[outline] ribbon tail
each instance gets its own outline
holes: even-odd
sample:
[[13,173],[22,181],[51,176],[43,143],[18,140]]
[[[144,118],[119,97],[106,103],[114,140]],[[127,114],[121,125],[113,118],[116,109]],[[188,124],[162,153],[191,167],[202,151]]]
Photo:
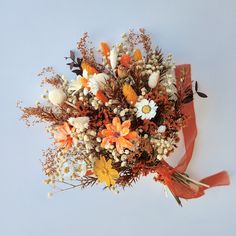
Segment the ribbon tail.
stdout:
[[207,177],[201,180],[200,182],[206,184],[207,186],[208,184],[211,189],[211,187],[222,186],[229,185],[230,183],[230,179],[228,173],[226,171],[222,171],[220,172],[215,174]]
[[[197,134],[196,118],[195,117],[194,104],[195,103],[191,102],[190,103],[184,104],[181,109],[182,113],[189,116],[191,118],[189,118],[187,126],[183,128],[183,132],[185,148],[185,153],[175,168],[175,170],[181,172],[185,172],[188,166],[190,161],[191,161],[194,148],[195,141]],[[175,69],[176,84],[178,88],[179,87],[182,79],[184,78],[186,84],[190,85],[191,86],[192,85],[191,76],[191,65],[189,64],[184,64],[182,65],[177,65]]]

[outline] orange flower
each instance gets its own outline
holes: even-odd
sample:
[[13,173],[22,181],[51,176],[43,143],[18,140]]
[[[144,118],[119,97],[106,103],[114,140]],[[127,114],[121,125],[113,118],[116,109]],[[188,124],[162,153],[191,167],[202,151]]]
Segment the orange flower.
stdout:
[[122,56],[120,60],[121,65],[126,66],[124,67],[128,67],[131,63],[131,57],[129,55],[126,54],[122,55]]
[[138,136],[136,132],[135,131],[131,131],[131,133],[129,127],[130,129],[131,121],[129,120],[125,121],[121,124],[120,120],[118,117],[114,117],[112,123],[106,125],[106,129],[103,129],[101,133],[104,138],[101,144],[102,147],[104,147],[108,144],[115,143],[117,151],[121,154],[122,153],[124,148],[132,149],[134,145],[128,140],[133,140],[137,138]]
[[70,127],[67,122],[66,122],[62,125],[57,126],[53,132],[55,140],[55,143],[59,144],[59,146],[64,148],[64,151],[66,151],[71,147],[73,142],[73,138],[71,136],[72,129]]

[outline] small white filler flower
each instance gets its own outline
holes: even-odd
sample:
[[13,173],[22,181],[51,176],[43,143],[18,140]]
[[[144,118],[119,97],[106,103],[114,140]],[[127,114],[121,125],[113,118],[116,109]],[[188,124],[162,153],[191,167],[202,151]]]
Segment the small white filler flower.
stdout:
[[137,110],[136,116],[141,118],[142,120],[147,119],[151,119],[155,117],[156,113],[156,111],[158,107],[154,101],[152,100],[142,99],[141,101],[137,102],[135,106],[136,106]]
[[89,117],[88,117],[84,116],[86,117],[75,117],[77,118],[72,117],[68,119],[69,124],[76,128],[79,132],[83,132],[84,130],[88,129],[89,121]]

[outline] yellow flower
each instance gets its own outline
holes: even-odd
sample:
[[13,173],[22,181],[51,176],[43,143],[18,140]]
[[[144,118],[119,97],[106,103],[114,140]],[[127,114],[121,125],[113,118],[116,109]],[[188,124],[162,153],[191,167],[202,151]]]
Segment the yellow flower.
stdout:
[[136,101],[137,103],[138,97],[136,93],[132,87],[127,83],[126,82],[123,86],[123,94],[125,97],[127,102],[131,105],[135,105]]
[[109,187],[115,184],[116,183],[115,179],[119,177],[119,173],[114,169],[113,169],[111,164],[111,160],[106,161],[105,157],[103,156],[101,157],[95,161],[94,170],[95,175],[97,176],[99,181],[101,182],[105,182],[107,187]]

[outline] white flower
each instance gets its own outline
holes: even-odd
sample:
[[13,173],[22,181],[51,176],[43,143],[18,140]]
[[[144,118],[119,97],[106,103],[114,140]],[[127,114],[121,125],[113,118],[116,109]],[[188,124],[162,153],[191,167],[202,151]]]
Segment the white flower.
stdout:
[[72,80],[70,83],[70,85],[68,89],[68,91],[74,91],[74,93],[78,92],[82,87],[82,84],[80,80],[81,76],[77,76],[77,79],[76,80]]
[[76,118],[72,117],[68,119],[69,124],[70,124],[74,127],[80,132],[82,132],[87,129],[88,129],[89,119],[89,117],[78,117]]
[[48,95],[49,100],[53,105],[58,106],[65,102],[65,101],[67,97],[63,90],[61,89],[55,89],[51,91],[50,91]]
[[61,174],[64,179],[71,179],[72,176],[74,172],[74,168],[73,168],[72,164],[68,163],[69,162],[64,162],[62,166],[61,167]]
[[86,162],[82,160],[78,160],[76,164],[74,165],[75,169],[76,176],[77,175],[80,177],[82,177],[86,174],[87,170],[87,166]]
[[154,101],[152,100],[142,99],[141,101],[137,102],[135,106],[136,106],[137,110],[137,117],[141,117],[142,120],[147,119],[151,119],[155,117],[156,113],[156,111],[158,107]]
[[166,126],[162,125],[160,126],[159,126],[157,131],[160,133],[164,133],[166,130]]
[[96,77],[93,77],[89,79],[89,83],[88,84],[91,92],[95,95],[96,95],[99,89],[99,85],[95,78]]
[[153,72],[149,77],[148,82],[148,86],[151,88],[155,88],[159,80],[160,76],[160,71],[156,71],[158,72]]
[[117,63],[117,59],[118,55],[116,47],[115,47],[111,49],[110,54],[110,63],[113,70],[116,68]]
[[105,86],[106,82],[106,80],[110,77],[107,74],[103,73],[98,73],[100,74],[96,74],[91,77],[90,76],[89,82],[88,84],[90,88],[92,93],[95,95],[97,94],[98,90],[103,90]]

